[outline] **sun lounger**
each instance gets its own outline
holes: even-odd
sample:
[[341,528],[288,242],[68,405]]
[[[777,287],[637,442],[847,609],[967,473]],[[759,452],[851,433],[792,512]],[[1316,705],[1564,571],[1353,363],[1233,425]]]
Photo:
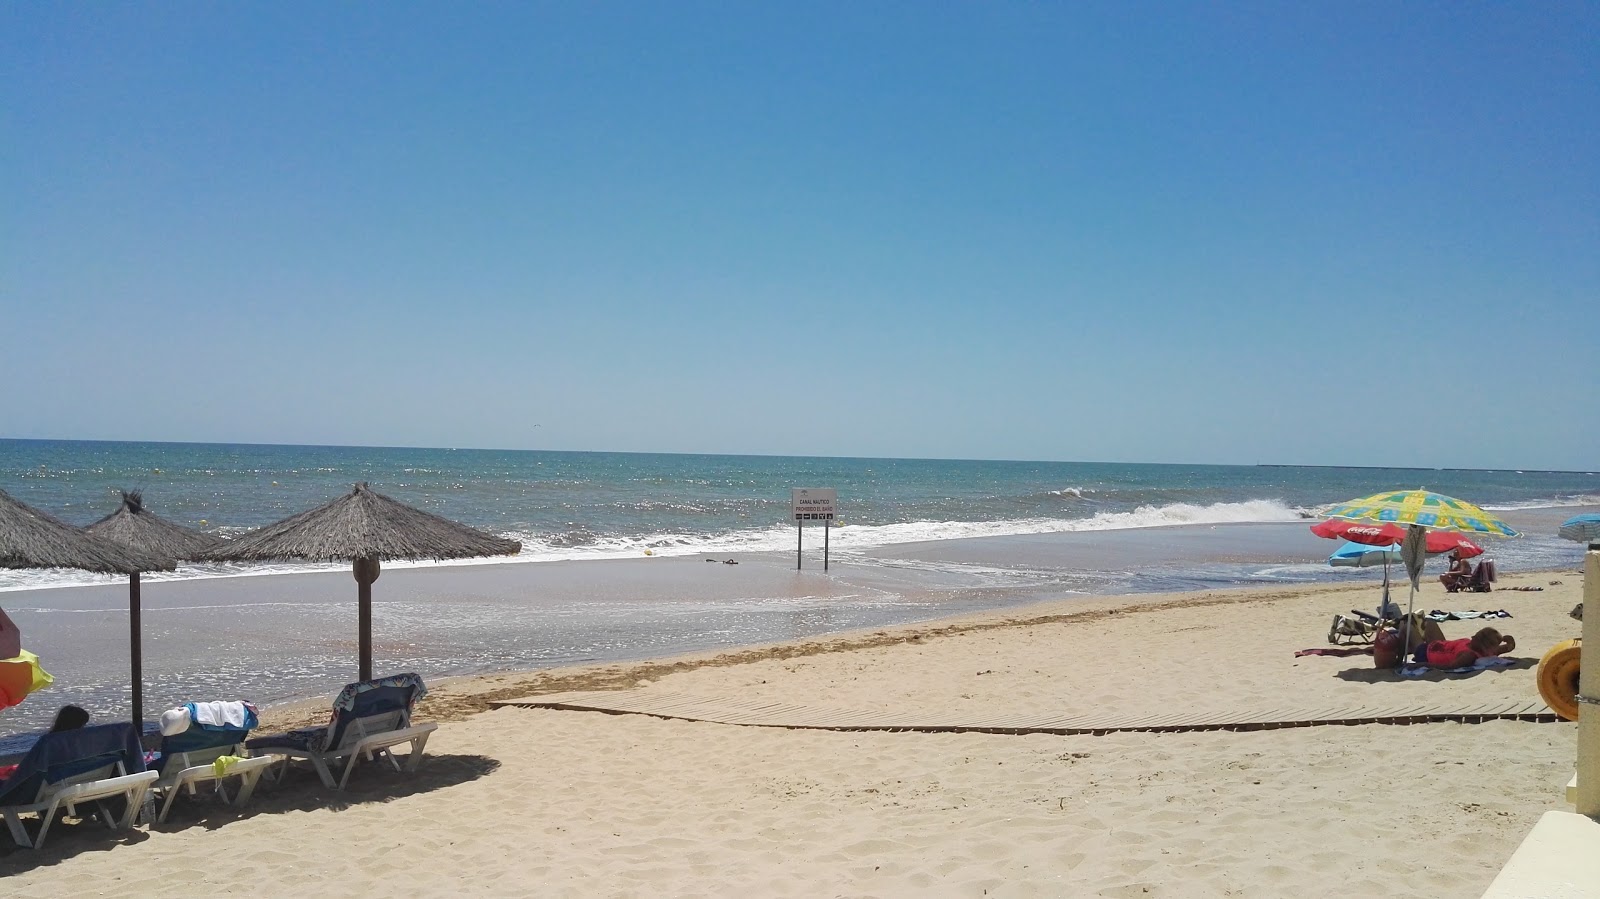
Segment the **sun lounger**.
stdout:
[[[427,692],[419,675],[408,673],[347,685],[334,700],[331,719],[327,726],[293,731],[248,740],[246,746],[254,753],[269,753],[310,762],[325,786],[343,790],[358,760],[373,760],[380,756],[387,758],[397,771],[403,769],[391,750],[402,743],[411,744],[404,771],[414,771],[420,763],[429,735],[437,728],[436,724],[411,725],[410,716],[415,704]],[[341,777],[335,783],[331,768],[342,759],[346,760]]]
[[[92,805],[101,821],[110,828],[132,828],[149,787],[159,777],[155,771],[146,771],[138,733],[132,723],[124,722],[86,727],[42,735],[9,778],[0,784],[0,809],[12,838],[19,847],[42,848],[56,812],[63,809],[75,816],[79,805]],[[41,823],[38,835],[30,841],[20,818],[26,813],[39,816]],[[117,796],[126,799],[126,809],[122,815],[115,815],[106,803]]]
[[[201,785],[209,783],[224,803],[241,807],[249,801],[260,777],[276,761],[270,754],[249,758],[243,745],[256,720],[253,708],[241,727],[205,724],[185,718],[189,723],[187,728],[175,734],[164,734],[155,766],[160,778],[150,787],[163,798],[157,822],[164,823],[176,798],[186,790],[191,797],[197,794]],[[225,784],[232,778],[238,778],[237,793],[230,804]]]

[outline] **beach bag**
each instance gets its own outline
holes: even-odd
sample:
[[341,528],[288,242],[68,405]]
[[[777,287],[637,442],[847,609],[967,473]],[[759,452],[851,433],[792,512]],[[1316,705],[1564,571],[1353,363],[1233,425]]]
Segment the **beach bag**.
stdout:
[[[1423,623],[1424,615],[1418,611],[1407,616],[1403,616],[1393,624],[1401,640],[1402,646],[1401,651],[1407,642],[1413,647],[1425,642],[1425,633]],[[1406,640],[1406,629],[1409,629],[1409,641]]]
[[1386,627],[1380,630],[1374,640],[1374,649],[1373,656],[1375,668],[1388,669],[1397,667],[1401,660],[1401,655],[1403,651],[1403,638],[1395,629]]

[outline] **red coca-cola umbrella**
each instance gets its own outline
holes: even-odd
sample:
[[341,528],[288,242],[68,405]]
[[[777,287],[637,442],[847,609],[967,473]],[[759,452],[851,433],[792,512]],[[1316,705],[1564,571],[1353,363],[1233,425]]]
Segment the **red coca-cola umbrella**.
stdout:
[[[1312,526],[1311,531],[1317,536],[1332,539],[1343,539],[1367,545],[1386,546],[1403,542],[1408,528],[1394,523],[1368,523],[1337,519],[1331,519]],[[1465,559],[1483,554],[1486,550],[1465,535],[1457,532],[1429,529],[1426,534],[1426,551],[1431,554],[1441,553],[1459,550]]]

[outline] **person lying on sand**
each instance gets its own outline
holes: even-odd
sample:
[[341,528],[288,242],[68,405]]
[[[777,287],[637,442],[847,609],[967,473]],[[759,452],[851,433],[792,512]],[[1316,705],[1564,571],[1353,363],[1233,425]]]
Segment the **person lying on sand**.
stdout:
[[1480,657],[1499,656],[1515,649],[1515,639],[1509,635],[1503,635],[1493,627],[1485,627],[1477,632],[1473,637],[1455,640],[1433,640],[1427,644],[1426,657],[1428,665],[1437,668],[1456,668],[1472,666]]

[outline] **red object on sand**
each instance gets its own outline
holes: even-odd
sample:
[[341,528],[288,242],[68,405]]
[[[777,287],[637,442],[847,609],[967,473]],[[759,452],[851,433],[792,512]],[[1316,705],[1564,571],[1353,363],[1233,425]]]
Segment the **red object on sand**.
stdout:
[[[1342,539],[1371,546],[1386,546],[1404,542],[1407,528],[1393,523],[1377,524],[1356,522],[1339,519],[1331,519],[1312,526],[1311,531],[1317,536],[1332,539]],[[1431,554],[1460,550],[1465,559],[1483,554],[1486,550],[1465,535],[1450,531],[1428,530],[1426,536],[1426,551]]]

